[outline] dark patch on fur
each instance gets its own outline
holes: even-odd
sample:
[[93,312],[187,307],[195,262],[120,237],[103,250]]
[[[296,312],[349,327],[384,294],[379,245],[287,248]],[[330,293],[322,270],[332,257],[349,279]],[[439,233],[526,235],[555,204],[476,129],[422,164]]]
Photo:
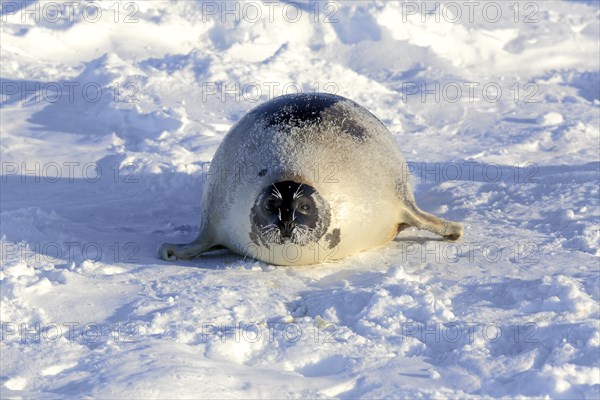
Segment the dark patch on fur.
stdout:
[[369,136],[367,132],[364,127],[357,123],[356,118],[352,116],[347,115],[346,110],[338,108],[332,107],[325,110],[321,113],[321,116],[326,119],[333,122],[334,126],[338,128],[341,132],[346,133],[352,136],[363,141],[365,137]]
[[246,118],[252,116],[251,120],[262,121],[266,127],[276,126],[281,128],[280,133],[289,133],[293,127],[303,127],[320,123],[326,120],[338,127],[341,132],[362,140],[369,134],[361,125],[357,123],[354,115],[348,115],[340,109],[334,107],[339,101],[347,101],[354,104],[369,114],[367,110],[348,99],[337,95],[322,93],[305,93],[303,94],[291,94],[278,97],[261,105],[249,112]]
[[263,121],[267,127],[276,125],[279,126],[304,126],[308,124],[322,122],[321,113],[343,99],[339,96],[324,94],[292,94],[278,97],[256,108],[251,112],[257,114],[258,119]]
[[261,177],[266,175],[268,171],[268,169],[263,169],[259,171],[258,176],[260,176]]
[[329,249],[333,248],[339,244],[341,239],[341,232],[339,228],[335,228],[331,233],[329,233],[325,236],[325,240],[329,242]]
[[395,180],[395,184],[394,188],[395,192],[399,198],[403,198],[404,197],[407,190],[407,185],[405,180],[401,178],[398,178]]
[[412,195],[412,191],[410,187],[410,183],[409,181],[410,177],[407,172],[402,173],[403,176],[395,179],[394,184],[394,191],[397,198],[404,204],[409,207],[414,207],[414,199]]

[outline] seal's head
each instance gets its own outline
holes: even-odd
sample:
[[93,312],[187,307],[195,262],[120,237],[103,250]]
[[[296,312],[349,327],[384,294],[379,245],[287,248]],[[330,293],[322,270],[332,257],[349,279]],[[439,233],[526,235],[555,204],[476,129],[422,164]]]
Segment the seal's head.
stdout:
[[329,209],[319,193],[310,185],[288,180],[274,183],[263,189],[257,198],[252,213],[253,239],[259,238],[263,245],[294,243],[301,246],[318,241],[326,231],[329,224]]

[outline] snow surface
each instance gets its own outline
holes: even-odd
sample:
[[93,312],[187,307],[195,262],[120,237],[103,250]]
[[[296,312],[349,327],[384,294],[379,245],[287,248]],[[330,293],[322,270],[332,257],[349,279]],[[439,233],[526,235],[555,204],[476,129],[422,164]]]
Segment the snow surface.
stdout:
[[[397,398],[515,397],[594,398],[600,397],[599,262],[600,250],[599,161],[600,87],[599,4],[592,1],[514,2],[442,5],[418,2],[241,3],[170,1],[120,2],[110,1],[75,5],[71,12],[64,3],[2,1],[1,48],[1,240],[1,397],[196,398],[280,398],[284,397]],[[459,244],[441,242],[424,232],[406,229],[390,245],[333,263],[302,267],[276,267],[224,252],[187,262],[166,263],[155,257],[160,242],[188,242],[197,235],[204,172],[224,134],[244,113],[259,103],[285,91],[331,91],[357,101],[379,117],[393,133],[414,173],[417,203],[425,210],[465,224],[465,237]]]

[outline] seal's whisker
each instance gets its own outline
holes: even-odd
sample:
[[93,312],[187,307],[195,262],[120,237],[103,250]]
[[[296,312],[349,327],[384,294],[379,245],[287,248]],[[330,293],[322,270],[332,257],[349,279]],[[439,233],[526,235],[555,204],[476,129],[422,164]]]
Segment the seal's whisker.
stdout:
[[277,187],[276,188],[275,184],[272,184],[274,191],[273,189],[272,195],[277,198],[281,200],[283,200],[283,197],[281,193]]
[[303,191],[301,190],[302,184],[299,184],[299,185],[294,194],[293,195],[293,199],[296,199],[302,196],[303,195]]
[[314,236],[315,236],[315,228],[310,228],[305,225],[298,225],[293,228],[292,234],[292,242],[299,245],[305,245],[311,242],[316,241]]
[[271,225],[267,225],[260,228],[261,234],[267,243],[271,243],[280,244],[282,240],[281,237],[281,232],[278,226],[274,224],[269,224]]

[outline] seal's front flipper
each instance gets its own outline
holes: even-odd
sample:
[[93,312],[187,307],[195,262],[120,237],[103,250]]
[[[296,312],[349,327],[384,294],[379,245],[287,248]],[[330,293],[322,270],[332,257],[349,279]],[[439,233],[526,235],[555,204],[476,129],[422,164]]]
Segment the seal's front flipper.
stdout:
[[164,243],[159,246],[158,251],[158,256],[162,259],[168,261],[174,261],[180,259],[187,260],[191,259],[216,246],[214,243],[202,242],[195,241],[188,244],[180,244]]
[[401,225],[404,229],[408,225],[418,227],[416,228],[427,230],[442,236],[446,240],[453,241],[457,241],[462,237],[463,231],[463,226],[459,222],[447,221],[425,212],[421,210],[414,204],[408,204],[405,213],[405,221],[399,225],[399,232]]

